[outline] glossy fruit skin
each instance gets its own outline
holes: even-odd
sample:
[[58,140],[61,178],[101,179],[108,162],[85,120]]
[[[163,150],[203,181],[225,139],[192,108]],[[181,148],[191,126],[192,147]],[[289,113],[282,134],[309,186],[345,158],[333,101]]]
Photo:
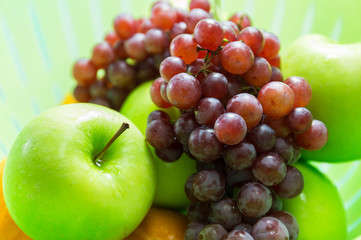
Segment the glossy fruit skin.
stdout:
[[284,208],[283,210],[291,213],[297,220],[300,230],[298,240],[306,240],[327,239],[342,240],[347,239],[347,229],[345,212],[342,200],[337,189],[327,177],[320,172],[314,167],[306,163],[299,163],[299,162],[293,165],[302,172],[304,179],[304,188],[300,195],[291,199],[282,199]]
[[[154,148],[150,147],[155,164],[157,175],[157,186],[155,194],[154,203],[155,206],[177,209],[185,209],[189,203],[184,191],[184,185],[189,175],[190,175],[196,172],[195,161],[184,154],[176,162],[170,163],[165,162],[158,158],[154,152]],[[160,109],[152,101],[149,94],[149,90],[153,81],[149,81],[140,85],[129,94],[122,107],[120,112],[130,119],[139,129],[144,135],[147,124],[147,117],[152,111]],[[168,113],[172,121],[174,121],[178,119],[180,115],[179,110],[173,107],[166,109],[161,109],[162,110]]]
[[[21,229],[33,239],[116,239],[123,238],[131,233],[143,219],[152,204],[156,185],[155,169],[152,157],[141,133],[127,118],[115,111],[98,105],[80,103],[60,106],[50,109],[36,117],[25,126],[14,143],[5,166],[3,180],[5,202],[13,219]],[[104,148],[104,143],[110,140],[123,122],[127,122],[130,126],[110,147],[104,156],[105,162],[97,166],[92,158]],[[141,189],[135,186],[143,186]]]
[[339,162],[357,159],[361,159],[361,150],[360,146],[361,136],[361,126],[358,121],[361,119],[361,113],[355,105],[361,102],[361,96],[360,92],[361,86],[361,62],[359,61],[361,52],[361,43],[347,44],[341,44],[333,42],[324,36],[314,34],[305,36],[297,40],[286,49],[282,57],[282,72],[286,78],[292,76],[301,76],[309,82],[312,88],[312,98],[307,107],[312,112],[313,118],[323,121],[328,128],[329,136],[328,142],[322,149],[317,151],[303,151],[302,156],[307,159],[320,161],[333,162]]

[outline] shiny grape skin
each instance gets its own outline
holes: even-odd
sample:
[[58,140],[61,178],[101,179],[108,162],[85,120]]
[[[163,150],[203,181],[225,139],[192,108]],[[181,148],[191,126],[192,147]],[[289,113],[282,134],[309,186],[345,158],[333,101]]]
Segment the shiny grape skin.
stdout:
[[241,230],[234,230],[230,232],[221,240],[254,240],[254,239],[251,235],[251,234],[245,231]]
[[270,150],[274,147],[276,139],[276,134],[274,130],[266,124],[260,124],[255,127],[252,130],[249,134],[249,137],[251,142],[254,146],[257,152],[261,153],[262,152],[266,152]]
[[172,56],[178,57],[182,59],[186,64],[190,64],[198,58],[197,45],[197,44],[192,35],[188,34],[181,34],[177,36],[171,41],[170,48],[170,52]]
[[194,29],[193,35],[195,40],[200,46],[201,47],[210,50],[210,51],[214,51],[222,44],[224,36],[224,32],[222,27],[220,23],[217,21],[213,19],[201,19],[197,24]]
[[221,174],[216,170],[202,170],[194,175],[193,182],[193,193],[196,198],[197,199],[202,202],[214,202],[220,200],[223,196],[225,192],[225,180],[222,174]]
[[168,37],[162,30],[154,28],[148,30],[145,35],[144,46],[146,51],[150,54],[159,54],[165,51],[165,50],[168,46],[169,42]]
[[286,137],[291,133],[291,130],[288,125],[287,121],[287,117],[280,118],[276,119],[271,118],[267,116],[266,115],[263,119],[263,123],[267,124],[269,126],[276,132],[276,136],[279,137],[285,138]]
[[287,229],[285,225],[279,220],[275,218],[271,217],[264,217],[259,220],[253,227],[252,234],[255,240],[289,240],[289,234]]
[[182,143],[183,145],[187,145],[188,143],[189,137],[192,131],[197,128],[201,126],[196,120],[195,117],[194,113],[190,112],[186,112],[188,113],[183,113],[177,120],[174,125],[174,130],[178,141]]
[[241,223],[242,217],[242,216],[237,207],[235,200],[234,200],[230,198],[224,198],[219,201],[211,204],[210,207],[209,211],[208,222],[221,224],[224,228],[229,229],[227,230],[231,229],[238,224]]
[[213,97],[219,99],[220,99],[226,95],[228,90],[228,81],[226,77],[222,74],[220,73],[214,72],[206,76],[201,83],[202,87],[202,92],[204,97]]
[[293,108],[300,107],[306,107],[311,99],[312,95],[312,90],[310,85],[307,80],[301,77],[295,76],[286,79],[284,82],[286,84],[292,89],[295,95],[295,99],[294,103]]
[[159,70],[161,77],[167,82],[169,82],[172,77],[179,73],[185,72],[187,71],[187,67],[183,60],[180,58],[171,56],[166,58],[165,58],[161,63]]
[[203,162],[210,163],[221,157],[223,149],[223,145],[217,138],[212,128],[200,127],[194,130],[193,130],[189,138],[188,145],[190,151],[195,158]]
[[164,149],[171,145],[172,144],[174,140],[175,134],[171,125],[168,121],[160,120],[155,120],[151,122],[151,123],[147,125],[146,132],[146,139],[150,145],[157,149]]
[[240,230],[246,232],[250,234],[252,233],[252,227],[253,229],[252,225],[244,223],[241,223],[237,225],[232,229],[232,231],[235,230]]
[[159,76],[152,84],[150,90],[150,96],[152,100],[155,105],[161,108],[170,108],[172,105],[163,98],[161,94],[161,85],[163,84],[164,80],[160,77]]
[[152,111],[148,116],[147,119],[147,124],[148,124],[153,121],[156,120],[161,120],[170,121],[170,119],[169,115],[165,112],[161,110],[156,110]]
[[285,116],[290,113],[293,107],[295,96],[291,88],[285,83],[276,81],[272,81],[263,86],[260,90],[257,97],[259,101],[262,105],[264,114],[268,115],[269,117],[276,118],[280,118]]
[[221,53],[221,63],[225,70],[233,74],[242,74],[246,72],[250,69],[253,64],[254,60],[254,55],[251,49],[244,43],[237,41],[228,44],[224,47]]
[[238,144],[230,146],[227,146],[224,151],[223,156],[224,160],[229,167],[236,170],[241,170],[249,167],[252,165],[256,158],[256,154],[257,154],[253,144],[243,141]]
[[197,106],[202,94],[201,85],[197,79],[191,75],[187,73],[180,73],[171,78],[172,79],[168,82],[167,89],[167,95],[168,99],[172,105],[178,108],[183,110],[190,109]]
[[246,123],[243,118],[239,115],[235,113],[225,113],[221,115],[220,115],[216,121],[214,125],[214,130],[217,137],[222,143],[229,145],[234,145],[240,143],[245,137],[247,133],[247,128]]
[[283,138],[277,137],[276,140],[275,144],[272,150],[272,152],[274,152],[281,156],[285,162],[286,163],[288,163],[293,159],[294,149],[292,144],[288,142]]
[[262,31],[255,27],[251,26],[250,26],[241,30],[238,35],[237,40],[242,41],[250,47],[254,54],[254,55],[258,55],[262,50],[264,46],[265,42]]
[[254,63],[250,69],[243,75],[245,81],[249,84],[255,87],[260,88],[269,82],[271,78],[272,74],[272,69],[270,65],[266,59],[261,57],[255,57],[254,62]]
[[199,202],[195,197],[193,193],[193,181],[195,174],[196,173],[192,174],[188,177],[184,186],[185,193],[187,197],[191,203],[195,203]]
[[222,225],[218,224],[208,224],[210,225],[206,225],[200,232],[198,236],[198,240],[222,240],[223,238],[227,233],[227,232]]
[[228,101],[226,109],[227,112],[233,112],[239,114],[245,121],[247,125],[247,128],[250,129],[257,125],[261,120],[262,118],[263,109],[261,104],[256,97],[250,94],[246,93],[241,93],[234,96]]
[[273,33],[267,31],[263,31],[263,34],[265,42],[264,46],[262,50],[258,55],[267,59],[271,59],[277,56],[280,49],[280,41],[278,37]]
[[311,112],[307,109],[303,107],[296,107],[298,108],[294,108],[288,116],[287,119],[287,123],[290,129],[295,133],[302,133],[307,131],[311,126],[313,121],[313,117]]
[[252,170],[253,174],[257,180],[258,180],[266,186],[273,186],[281,182],[285,176],[287,168],[286,169],[286,164],[283,160],[282,157],[277,154],[272,152],[268,152],[257,156],[256,160],[255,161],[252,166]]
[[202,98],[195,109],[195,117],[198,123],[202,125],[208,125],[213,126],[218,118],[225,112],[224,106],[223,105],[218,99],[214,98]]
[[304,181],[302,173],[296,168],[292,166],[288,165],[287,168],[286,174],[284,178],[280,183],[275,186],[272,187],[275,192],[279,197],[288,199],[293,198],[297,196],[302,192],[304,185]]
[[256,182],[246,183],[243,187],[241,187],[237,195],[236,202],[237,200],[237,206],[240,211],[242,215],[255,218],[256,217],[260,217],[266,214],[270,210],[272,203],[272,196],[271,192],[268,188],[261,184]]
[[281,221],[286,227],[289,233],[290,240],[295,240],[298,238],[299,232],[299,227],[298,223],[296,219],[291,213],[284,211],[276,211],[278,212],[274,212],[268,216],[273,217]]
[[328,138],[328,132],[327,128],[324,123],[318,120],[313,120],[312,123],[311,127],[305,132],[300,134],[296,134],[296,140],[300,147],[301,147],[307,150],[313,151],[321,149],[327,142]]
[[249,16],[244,12],[240,11],[241,12],[237,12],[231,16],[229,20],[233,22],[238,26],[239,30],[241,30],[247,27],[251,26],[251,21]]

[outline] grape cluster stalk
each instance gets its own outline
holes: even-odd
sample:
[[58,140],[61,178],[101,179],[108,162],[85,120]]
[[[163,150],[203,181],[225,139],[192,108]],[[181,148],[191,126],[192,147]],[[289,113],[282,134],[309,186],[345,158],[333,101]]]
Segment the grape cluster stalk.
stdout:
[[146,141],[153,146],[158,157],[167,162],[176,162],[183,153],[196,160],[197,172],[189,176],[185,184],[185,191],[190,203],[187,213],[190,222],[185,233],[185,240],[202,239],[219,239],[223,240],[238,239],[256,240],[269,239],[281,240],[286,239],[297,239],[299,231],[298,222],[292,214],[283,210],[282,199],[294,198],[302,192],[304,185],[302,173],[292,165],[300,159],[302,149],[313,151],[321,148],[327,143],[328,133],[325,124],[313,118],[312,114],[306,107],[312,96],[311,87],[307,80],[299,76],[294,76],[284,79],[280,67],[280,40],[274,33],[252,26],[249,16],[243,12],[237,12],[227,21],[219,21],[211,17],[209,0],[191,0],[189,12],[185,13],[184,21],[174,24],[172,29],[182,24],[184,31],[172,37],[169,46],[170,56],[161,61],[159,70],[160,76],[153,82],[150,92],[153,102],[160,108],[177,107],[182,115],[173,123],[165,111],[159,110],[153,111],[148,117],[146,133]]

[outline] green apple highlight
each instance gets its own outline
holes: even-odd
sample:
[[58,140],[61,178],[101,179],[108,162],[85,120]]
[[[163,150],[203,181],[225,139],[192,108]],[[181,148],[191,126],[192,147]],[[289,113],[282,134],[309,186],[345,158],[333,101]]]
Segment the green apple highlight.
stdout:
[[[163,161],[157,157],[154,151],[154,148],[150,146],[155,163],[157,175],[157,185],[154,202],[155,205],[165,207],[175,208],[179,209],[186,208],[189,203],[184,190],[184,185],[188,177],[192,174],[196,172],[195,161],[183,153],[180,159],[172,163],[168,163]],[[129,94],[120,111],[120,112],[129,118],[140,130],[144,135],[146,128],[148,115],[153,111],[159,109],[152,101],[149,93],[152,81],[149,81],[139,86]],[[168,113],[172,120],[178,119],[180,115],[179,110],[175,108],[171,108],[167,109],[160,109]]]
[[[12,147],[5,166],[3,181],[5,201],[11,215],[19,227],[33,239],[42,240],[86,239],[103,240],[119,240],[130,234],[134,230],[144,217],[152,204],[156,186],[155,169],[151,154],[143,136],[136,126],[128,119],[117,112],[101,106],[92,104],[70,104],[51,109],[41,114],[27,124],[17,138]],[[119,129],[123,122],[129,123],[129,128],[118,137],[110,146],[96,165],[95,158]]]
[[303,151],[302,156],[307,159],[331,162],[359,159],[361,158],[361,150],[360,146],[361,138],[361,126],[359,122],[361,118],[361,112],[358,107],[361,102],[361,43],[347,44],[340,44],[320,35],[313,34],[302,37],[297,40],[284,52],[282,60],[282,70],[284,77],[297,76],[301,76],[308,80],[312,88],[312,98],[307,108],[312,112],[314,119],[318,119],[324,122],[328,129],[329,136],[327,144],[321,149],[316,151]]
[[330,181],[329,179],[312,166],[305,163],[298,163],[294,166],[301,171],[304,177],[304,188],[302,193],[297,197],[290,199],[283,199],[284,210],[289,212],[294,215],[298,222],[300,230],[298,240],[318,240],[322,239],[343,240],[347,239],[347,233],[346,216],[342,201],[337,189]]

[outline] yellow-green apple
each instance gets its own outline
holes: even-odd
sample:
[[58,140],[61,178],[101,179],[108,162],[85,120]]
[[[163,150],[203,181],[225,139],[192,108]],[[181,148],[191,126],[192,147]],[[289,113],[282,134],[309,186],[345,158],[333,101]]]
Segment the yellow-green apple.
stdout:
[[[156,183],[154,163],[144,137],[135,125],[128,119],[116,111],[97,105],[85,103],[77,103],[57,107],[50,109],[36,117],[27,124],[14,142],[5,165],[3,180],[5,202],[13,219],[20,228],[33,239],[42,240],[72,239],[77,240],[85,239],[114,240],[122,239],[131,233],[142,220],[151,206],[155,191]],[[125,130],[118,138],[114,138],[115,134],[123,123],[129,123],[129,129]]]
[[[186,208],[189,202],[185,194],[184,185],[188,177],[192,174],[196,172],[195,162],[196,161],[188,157],[184,152],[179,160],[171,163],[165,162],[158,158],[154,152],[154,148],[149,145],[152,151],[157,173],[157,186],[154,200],[154,204],[158,206],[181,209]],[[123,104],[120,112],[129,118],[141,131],[144,135],[147,125],[147,118],[150,113],[155,110],[159,110],[160,108],[153,103],[150,96],[150,88],[153,81],[149,81],[144,83],[131,92]],[[174,121],[179,118],[180,114],[178,109],[174,108],[169,108],[167,109],[160,109],[167,112],[173,122]]]
[[361,43],[347,44],[341,44],[333,41],[321,35],[313,34],[299,38],[284,51],[282,64],[282,71],[285,77],[296,76],[301,76],[308,80],[312,88],[312,98],[307,108],[312,112],[314,119],[318,119],[325,123],[328,129],[329,136],[327,144],[321,149],[316,151],[305,151],[302,153],[304,158],[313,160],[333,162],[360,159],[361,157],[361,125],[359,121],[361,118],[361,111],[359,106],[361,102]]
[[297,220],[300,230],[298,240],[317,240],[322,239],[343,240],[347,239],[347,233],[346,216],[342,201],[337,189],[327,177],[320,172],[314,167],[306,163],[296,163],[294,166],[301,171],[304,177],[304,188],[300,195],[291,199],[283,199],[283,210],[290,212]]

